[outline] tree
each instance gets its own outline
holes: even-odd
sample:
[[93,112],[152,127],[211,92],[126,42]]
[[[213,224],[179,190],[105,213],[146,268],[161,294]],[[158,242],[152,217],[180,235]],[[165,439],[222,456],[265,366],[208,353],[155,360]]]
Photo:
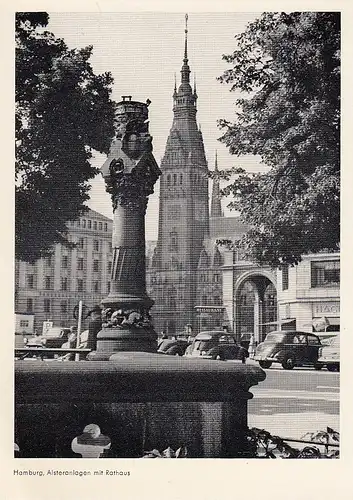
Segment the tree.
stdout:
[[98,172],[89,162],[93,149],[107,154],[114,131],[114,103],[110,99],[112,79],[110,73],[95,75],[89,61],[93,47],[70,50],[63,41],[44,29],[48,22],[48,13],[16,13],[16,105],[15,109],[16,137],[16,163],[15,168],[16,182],[15,213],[16,231],[16,258],[31,262],[50,253],[53,244],[60,242],[66,244],[67,221],[76,219],[86,211],[85,201],[89,198],[89,182]]
[[249,25],[244,32],[236,36],[237,48],[231,55],[224,55],[223,59],[233,65],[218,79],[223,83],[231,83],[231,90],[238,89],[248,94],[246,98],[238,99],[235,122],[219,120],[223,135],[220,139],[233,155],[260,155],[262,162],[269,167],[267,173],[251,175],[241,168],[236,170],[237,178],[223,190],[223,194],[235,196],[229,207],[240,212],[240,218],[251,227],[241,242],[246,255],[260,263],[275,266],[297,263],[305,253],[327,250],[338,251],[340,237],[340,14],[333,12],[296,12],[292,13],[266,13]]

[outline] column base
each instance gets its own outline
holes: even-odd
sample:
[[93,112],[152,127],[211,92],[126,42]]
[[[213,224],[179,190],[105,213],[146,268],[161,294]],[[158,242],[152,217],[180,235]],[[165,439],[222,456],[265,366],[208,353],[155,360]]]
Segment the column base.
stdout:
[[138,352],[157,352],[157,333],[152,329],[137,328],[133,326],[129,328],[103,328],[97,335],[97,346],[96,351],[92,351],[87,357],[88,360],[95,361],[109,360],[110,356],[115,353],[123,351]]

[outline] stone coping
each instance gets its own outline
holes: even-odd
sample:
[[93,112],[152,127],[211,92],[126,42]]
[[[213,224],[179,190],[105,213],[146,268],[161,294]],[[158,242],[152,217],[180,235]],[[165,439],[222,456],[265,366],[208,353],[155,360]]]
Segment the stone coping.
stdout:
[[15,403],[53,403],[83,401],[100,403],[172,401],[176,402],[189,401],[235,401],[240,395],[247,400],[253,396],[248,392],[249,388],[266,378],[265,372],[257,366],[211,360],[203,360],[169,356],[161,354],[137,352],[120,352],[112,355],[109,361],[69,361],[65,362],[51,361],[15,361]]

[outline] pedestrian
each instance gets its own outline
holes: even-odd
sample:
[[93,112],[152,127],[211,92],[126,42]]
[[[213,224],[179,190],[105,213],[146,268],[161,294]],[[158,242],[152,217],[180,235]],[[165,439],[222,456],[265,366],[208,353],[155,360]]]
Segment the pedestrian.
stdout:
[[97,335],[102,328],[102,320],[101,309],[98,305],[93,307],[93,309],[88,312],[87,316],[90,316],[89,324],[88,326],[87,347],[93,351],[95,351],[97,346]]
[[249,347],[249,357],[252,359],[255,353],[255,341],[253,332],[250,336]]

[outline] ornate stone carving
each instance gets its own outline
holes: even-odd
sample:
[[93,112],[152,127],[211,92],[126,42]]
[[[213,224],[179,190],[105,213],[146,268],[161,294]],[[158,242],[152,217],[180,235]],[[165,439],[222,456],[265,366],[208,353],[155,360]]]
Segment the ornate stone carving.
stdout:
[[117,104],[116,125],[116,136],[112,144],[109,156],[102,168],[102,174],[106,183],[106,189],[112,196],[113,211],[117,208],[118,204],[129,208],[146,210],[148,196],[153,193],[153,187],[161,172],[156,163],[152,154],[152,138],[148,131],[148,115],[147,104],[125,100]]
[[120,307],[119,309],[107,308],[102,310],[102,324],[103,328],[128,329],[142,329],[146,330],[153,329],[152,320],[147,308],[138,306],[132,307]]

